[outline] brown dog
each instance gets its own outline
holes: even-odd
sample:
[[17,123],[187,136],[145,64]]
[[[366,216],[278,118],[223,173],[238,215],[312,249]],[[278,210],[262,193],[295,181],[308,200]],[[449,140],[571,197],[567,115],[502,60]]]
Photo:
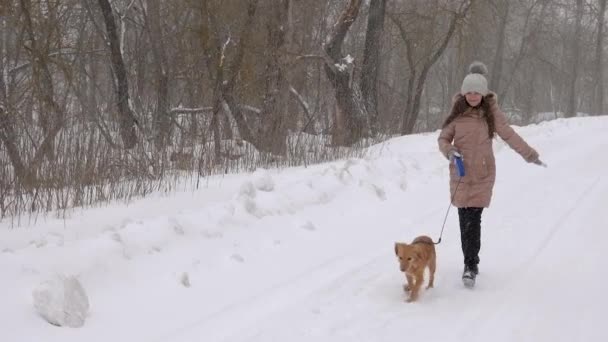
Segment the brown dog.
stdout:
[[420,289],[424,281],[424,271],[427,266],[430,272],[430,277],[427,289],[434,287],[434,275],[436,268],[436,254],[434,244],[431,238],[427,236],[419,236],[413,240],[411,244],[395,242],[395,252],[398,258],[400,265],[400,270],[405,273],[407,283],[404,287],[405,292],[409,291],[409,297],[406,302],[412,302],[418,299]]

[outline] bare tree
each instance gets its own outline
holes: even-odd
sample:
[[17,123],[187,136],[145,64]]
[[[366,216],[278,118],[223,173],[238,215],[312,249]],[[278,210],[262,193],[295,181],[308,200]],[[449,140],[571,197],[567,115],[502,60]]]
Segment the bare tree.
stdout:
[[5,58],[8,54],[7,48],[8,44],[7,39],[7,25],[5,16],[8,14],[8,3],[2,2],[0,6],[0,24],[2,29],[0,33],[0,143],[5,147],[9,159],[16,175],[20,178],[22,182],[27,182],[29,178],[28,171],[20,155],[17,144],[17,135],[15,129],[16,124],[15,121],[16,117],[9,106],[8,95],[7,74],[8,66]]
[[209,9],[209,1],[206,0],[201,2],[201,42],[203,50],[203,56],[210,74],[214,80],[214,84],[212,94],[212,102],[213,100],[211,126],[213,135],[215,163],[219,163],[221,158],[221,134],[219,117],[222,106],[223,97],[222,92],[222,84],[224,80],[225,56],[227,43],[220,45],[219,34],[217,31],[217,25]]
[[363,62],[361,74],[361,88],[366,107],[370,117],[370,125],[373,134],[377,133],[378,129],[378,77],[381,60],[380,55],[381,48],[380,44],[384,30],[384,23],[386,7],[386,0],[371,0],[369,11],[365,44],[363,55]]
[[595,62],[595,70],[594,74],[595,82],[595,104],[594,113],[597,115],[602,115],[604,111],[604,83],[603,79],[604,71],[603,54],[604,46],[603,42],[604,40],[604,36],[606,4],[607,0],[598,0],[597,27]]
[[[222,172],[239,172],[259,167],[307,164],[357,154],[360,147],[385,136],[437,129],[462,81],[467,65],[476,58],[491,65],[490,87],[499,94],[502,109],[518,124],[562,116],[568,104],[575,111],[604,112],[605,0],[486,0],[419,0],[397,1],[375,0],[172,0],[72,0],[52,1],[12,0],[0,2],[0,216],[85,205],[117,198],[126,199],[168,186],[188,169],[196,183],[204,175]],[[179,173],[163,171],[179,168]]]
[[490,77],[490,82],[489,86],[491,90],[497,93],[500,93],[500,83],[503,71],[503,64],[506,36],[506,30],[509,19],[510,12],[509,12],[511,0],[497,0],[496,9],[496,15],[499,21],[496,43],[497,44],[494,56],[492,70]]
[[[433,65],[437,62],[444,52],[453,36],[459,23],[466,15],[474,0],[463,0],[457,9],[451,13],[451,19],[446,33],[436,42],[436,48],[416,63],[410,52],[408,52],[408,61],[411,72],[408,89],[407,102],[403,111],[400,130],[401,134],[409,134],[413,132],[419,114],[422,95],[429,71]],[[408,49],[408,51],[413,51],[414,47],[405,29],[399,22],[394,20],[398,27]],[[415,64],[423,64],[418,68]]]
[[108,0],[97,0],[105,22],[107,37],[107,41],[110,51],[113,76],[115,82],[120,131],[124,146],[127,150],[135,147],[137,143],[136,128],[137,121],[130,106],[128,81],[127,72],[120,47],[119,36],[117,30],[112,8]]
[[[245,52],[246,44],[251,36],[254,19],[257,8],[258,0],[248,0],[246,7],[246,16],[240,34],[236,43],[234,55],[231,60],[227,60],[224,52],[221,57],[214,58],[214,60],[219,61],[217,65],[223,69],[221,74],[222,80],[215,80],[219,82],[222,100],[226,102],[235,121],[242,139],[249,142],[257,147],[258,146],[258,140],[245,118],[242,108],[236,96],[235,91],[238,76],[242,65]],[[211,50],[219,53],[219,51],[226,51],[217,46]],[[206,20],[212,23],[211,12]],[[224,44],[228,45],[232,41],[228,40]],[[208,31],[214,33],[214,28]],[[220,41],[215,39],[217,45]]]
[[25,19],[25,27],[29,41],[29,45],[26,49],[31,53],[31,64],[33,68],[34,85],[47,109],[49,109],[51,116],[43,115],[41,117],[42,126],[45,137],[36,152],[32,162],[29,166],[30,169],[35,169],[39,167],[44,157],[53,158],[53,143],[57,135],[63,126],[64,112],[55,99],[54,85],[48,59],[48,51],[39,43],[34,30],[35,30],[30,11],[31,3],[29,0],[20,0],[21,9]]
[[157,148],[162,148],[167,146],[169,142],[170,127],[169,106],[169,74],[165,40],[162,29],[161,18],[160,0],[147,0],[148,10],[147,20],[149,24],[147,25],[152,49],[153,58],[155,62],[157,95],[156,108],[154,118],[154,136]]
[[286,38],[287,20],[289,9],[289,0],[275,0],[273,5],[270,11],[270,15],[267,26],[268,42],[268,47],[265,51],[267,61],[266,64],[265,75],[266,93],[264,96],[262,108],[260,115],[261,120],[260,131],[258,134],[259,141],[259,147],[263,150],[278,155],[286,155],[287,149],[287,129],[286,122],[287,108],[286,103],[289,92],[284,69],[285,63],[282,57],[282,51]]
[[[504,99],[512,84],[515,78],[519,76],[525,77],[531,75],[525,71],[520,74],[520,67],[523,61],[532,53],[536,53],[539,51],[534,47],[538,47],[539,39],[539,34],[544,23],[544,19],[547,15],[549,0],[533,0],[529,7],[521,9],[525,12],[523,16],[524,19],[521,32],[521,36],[518,50],[511,59],[510,76],[507,78],[504,86],[492,89],[498,93],[498,99]],[[498,77],[496,74],[492,77]]]
[[580,65],[580,37],[582,30],[582,20],[584,7],[583,6],[583,0],[576,0],[576,4],[574,28],[573,34],[571,40],[571,46],[570,50],[571,56],[567,89],[568,88],[565,116],[568,117],[572,117],[576,116],[577,108],[577,101],[578,95],[576,92],[577,88],[576,85],[579,77]]
[[334,88],[337,104],[334,125],[333,145],[350,146],[362,139],[369,136],[369,123],[368,113],[362,98],[361,91],[357,82],[353,82],[353,57],[349,55],[343,57],[342,50],[342,44],[349,29],[358,16],[362,0],[350,0],[338,19],[328,37],[327,42],[323,45],[326,59],[325,68],[326,74]]

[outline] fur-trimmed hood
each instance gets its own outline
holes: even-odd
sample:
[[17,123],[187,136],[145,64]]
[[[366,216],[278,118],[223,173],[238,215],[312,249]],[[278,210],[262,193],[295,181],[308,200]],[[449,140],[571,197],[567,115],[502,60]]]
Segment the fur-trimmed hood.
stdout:
[[[495,92],[489,91],[488,94],[483,97],[489,104],[494,105],[498,103],[498,96]],[[453,95],[452,100],[452,104],[456,103],[459,99],[464,98],[464,95],[460,94],[461,93],[457,93]]]
[[488,127],[488,137],[493,138],[495,131],[495,126],[494,113],[499,110],[497,102],[497,95],[493,92],[489,92],[485,97],[484,95],[482,102],[478,108],[474,108],[468,105],[465,99],[465,96],[458,93],[453,96],[452,101],[452,107],[450,113],[443,123],[442,128],[444,128],[458,117],[462,115],[466,115],[468,113],[474,113],[484,118]]

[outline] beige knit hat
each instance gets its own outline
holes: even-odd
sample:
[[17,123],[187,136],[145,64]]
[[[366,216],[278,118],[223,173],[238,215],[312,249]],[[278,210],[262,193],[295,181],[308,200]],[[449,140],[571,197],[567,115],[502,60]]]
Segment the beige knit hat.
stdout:
[[482,62],[476,61],[469,66],[469,73],[464,79],[461,88],[461,94],[464,95],[470,92],[476,92],[485,97],[488,93],[487,79],[483,76],[487,73],[487,67]]

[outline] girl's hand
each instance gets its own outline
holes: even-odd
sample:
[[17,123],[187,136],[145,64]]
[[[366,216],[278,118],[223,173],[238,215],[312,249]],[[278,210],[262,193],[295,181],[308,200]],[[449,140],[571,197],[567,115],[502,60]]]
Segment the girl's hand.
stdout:
[[547,164],[546,164],[543,162],[538,158],[532,162],[535,164],[546,168],[547,168]]
[[448,153],[448,158],[450,162],[453,162],[454,158],[462,158],[462,155],[455,149],[451,149]]

